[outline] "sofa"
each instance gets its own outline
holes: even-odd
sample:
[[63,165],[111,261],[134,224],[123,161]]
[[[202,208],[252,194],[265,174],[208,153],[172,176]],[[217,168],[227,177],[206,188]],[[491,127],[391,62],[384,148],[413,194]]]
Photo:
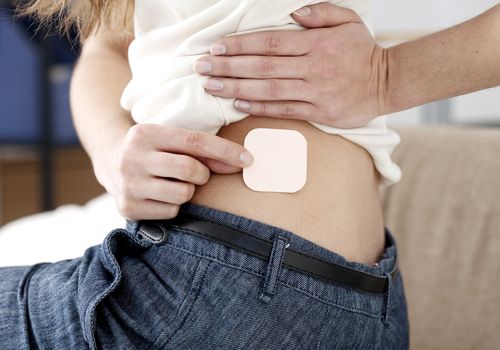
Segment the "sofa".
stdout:
[[403,140],[393,153],[393,159],[400,165],[403,174],[402,179],[397,185],[385,188],[382,193],[386,224],[395,236],[399,252],[400,266],[406,290],[409,312],[411,349],[500,349],[500,128],[454,127],[420,127],[395,128]]

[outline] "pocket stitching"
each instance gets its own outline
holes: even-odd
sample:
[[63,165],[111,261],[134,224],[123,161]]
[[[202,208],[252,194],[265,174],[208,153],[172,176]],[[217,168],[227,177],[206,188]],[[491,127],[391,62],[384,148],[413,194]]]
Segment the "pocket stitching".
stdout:
[[[172,339],[183,326],[186,320],[189,316],[197,299],[205,278],[210,262],[202,258],[199,263],[194,273],[192,282],[188,292],[186,296],[179,307],[180,312],[189,299],[189,305],[185,306],[188,308],[183,313],[182,319],[173,331],[168,328],[162,332],[160,334],[153,343],[150,349],[164,349],[166,344]],[[165,338],[168,331],[173,332]]]
[[[316,350],[320,350],[321,345],[323,342],[323,338],[325,333],[326,327],[326,322],[325,322],[322,327],[320,333],[318,337],[318,341],[317,343]],[[330,314],[331,314],[332,311],[329,307],[326,314],[326,319],[328,319]]]

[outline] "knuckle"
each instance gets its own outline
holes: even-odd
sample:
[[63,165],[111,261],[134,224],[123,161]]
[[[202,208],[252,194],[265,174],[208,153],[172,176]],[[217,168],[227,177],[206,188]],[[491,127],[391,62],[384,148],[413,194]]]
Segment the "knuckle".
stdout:
[[269,95],[273,98],[278,98],[281,96],[283,88],[283,84],[280,81],[276,79],[271,79],[269,80],[268,81],[268,91]]
[[121,172],[125,172],[126,171],[135,164],[140,163],[140,157],[138,157],[138,154],[144,154],[145,150],[141,148],[140,142],[124,142],[121,146],[116,157],[116,164]]
[[273,62],[268,58],[261,58],[259,64],[259,72],[262,76],[267,77],[274,75],[276,71],[276,68]]
[[228,40],[225,44],[228,49],[228,51],[230,47],[234,53],[237,54],[243,52],[243,40],[241,40],[238,38],[228,38]]
[[268,54],[275,54],[279,52],[283,45],[282,40],[279,34],[277,33],[269,33],[266,38],[264,43],[265,47],[265,52]]
[[126,198],[130,198],[134,197],[136,185],[135,187],[130,180],[125,177],[121,177],[119,181],[119,186],[121,194]]
[[150,125],[144,124],[135,124],[130,128],[129,133],[131,141],[134,142],[141,141],[145,139],[149,136],[151,131],[150,129]]
[[194,160],[187,156],[184,156],[182,161],[179,167],[181,169],[179,170],[181,178],[186,179],[190,179],[195,175],[196,171],[197,168],[195,163]]
[[334,36],[330,36],[329,33],[319,33],[313,37],[313,49],[314,51],[328,55],[334,55],[337,51],[337,40]]
[[257,113],[260,115],[267,115],[268,108],[266,103],[259,103],[257,106]]
[[117,207],[119,212],[125,217],[129,219],[133,219],[136,215],[137,214],[133,202],[123,197],[118,200]]
[[235,152],[234,151],[234,147],[227,143],[224,143],[221,148],[220,153],[221,158],[224,159],[231,159]]
[[338,91],[335,87],[330,86],[326,86],[319,90],[319,91],[317,95],[319,97],[319,101],[330,101],[334,99],[338,98],[340,92],[342,91]]
[[229,60],[227,59],[222,59],[220,63],[220,67],[221,71],[224,76],[227,76],[231,74],[231,64]]
[[234,79],[232,83],[232,93],[234,96],[235,97],[239,97],[241,93],[241,83],[239,79]]
[[318,62],[314,61],[316,60],[310,60],[305,66],[306,73],[308,77],[321,78],[323,77],[323,69],[324,67],[322,61]]
[[184,143],[190,148],[199,148],[203,147],[205,142],[203,134],[199,132],[193,131],[188,131],[184,137]]
[[322,67],[321,71],[318,73],[327,81],[334,81],[338,83],[339,76],[336,70],[336,67]]
[[284,116],[289,117],[293,117],[297,116],[297,110],[294,105],[287,103],[285,103],[281,105],[281,115]]

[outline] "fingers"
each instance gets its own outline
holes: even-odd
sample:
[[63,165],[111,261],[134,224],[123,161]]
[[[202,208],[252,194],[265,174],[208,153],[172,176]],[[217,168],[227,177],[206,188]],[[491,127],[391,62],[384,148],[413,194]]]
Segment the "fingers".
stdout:
[[247,101],[235,100],[235,107],[239,110],[248,113],[252,115],[288,119],[295,119],[315,121],[320,121],[319,112],[316,106],[310,103],[305,102],[287,101],[270,102],[254,101]]
[[307,87],[306,81],[295,79],[265,79],[263,80],[249,79],[210,78],[205,81],[204,85],[208,92],[215,96],[237,98],[247,100],[261,100],[265,101],[272,100],[298,100],[302,101],[311,99]]
[[[215,42],[210,49],[210,53],[215,56],[224,55],[228,56],[241,55],[293,56],[305,55],[311,51],[310,43],[307,31],[270,31],[228,36]],[[302,11],[305,15],[300,15],[300,9],[292,14],[293,18],[303,26],[308,28],[329,27],[353,22],[354,23],[361,22],[360,18],[354,10],[327,3],[320,3],[318,4],[306,7],[311,11],[306,10]]]
[[214,159],[235,167],[245,167],[250,165],[254,161],[251,153],[239,144],[215,135],[188,129],[168,127],[157,126],[152,128],[148,126],[144,128],[144,137],[149,139],[155,149],[167,152],[171,152]]
[[[210,168],[202,162],[206,162],[220,173],[232,173],[241,172],[241,167],[252,164],[252,156],[243,146],[218,136],[192,130],[149,124],[137,124],[130,128],[120,147],[115,170],[112,191],[117,203],[118,209],[123,216],[133,220],[146,219],[167,219],[177,216],[178,207],[192,198],[195,192],[196,185],[202,185],[208,182],[210,175]],[[247,161],[241,160],[241,154],[249,153]]]
[[302,31],[288,31],[270,31],[228,36],[215,42],[210,49],[211,55],[258,55],[281,56],[297,56],[306,54],[310,52],[308,44],[307,35]]
[[323,2],[300,9],[292,14],[293,18],[303,26],[310,28],[329,27],[341,25],[347,23],[356,23],[361,22],[361,19],[354,10]]
[[214,56],[204,56],[193,66],[194,72],[204,75],[227,77],[250,78],[286,78],[297,79],[305,77],[308,69],[303,57],[279,57],[257,56],[236,56],[232,57]]
[[152,157],[152,161],[147,164],[151,169],[146,169],[148,173],[154,176],[166,178],[166,177],[173,178],[183,181],[198,185],[203,185],[210,179],[210,170],[203,163],[196,159],[187,155],[162,152],[156,152]]
[[[142,182],[142,188],[138,188],[134,189],[134,193],[140,193],[141,197],[157,201],[171,204],[180,205],[188,201],[193,197],[195,190],[195,185],[190,183],[159,178],[150,177],[146,181]],[[133,199],[133,196],[128,197]]]
[[242,171],[242,169],[243,168],[230,166],[222,162],[216,160],[210,159],[206,159],[204,163],[209,167],[211,171],[220,174],[231,174],[238,173]]
[[192,156],[192,157],[197,159],[210,169],[211,172],[213,172],[221,174],[229,174],[238,173],[242,171],[242,167],[237,167],[231,166],[219,161],[203,157],[197,156]]

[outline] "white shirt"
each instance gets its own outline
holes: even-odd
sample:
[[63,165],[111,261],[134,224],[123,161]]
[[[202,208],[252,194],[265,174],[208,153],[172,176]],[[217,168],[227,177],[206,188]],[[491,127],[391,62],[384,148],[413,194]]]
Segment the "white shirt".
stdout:
[[[192,66],[201,57],[209,53],[210,46],[216,41],[229,34],[271,30],[297,30],[303,28],[289,15],[296,9],[322,1],[297,0],[136,0],[134,18],[135,38],[129,48],[129,61],[133,77],[125,89],[121,98],[122,107],[131,112],[133,119],[138,123],[152,123],[207,132],[215,135],[221,127],[245,118],[248,114],[236,110],[233,105],[234,99],[216,97],[206,92],[203,86],[204,77],[193,72]],[[309,122],[324,132],[339,135],[365,148],[372,157],[376,168],[384,178],[383,185],[398,182],[402,174],[399,168],[391,159],[389,154],[400,141],[399,135],[386,127],[385,117],[378,117],[363,127],[348,129],[336,128],[315,122]],[[369,0],[338,0],[329,2],[354,9],[368,25]]]

